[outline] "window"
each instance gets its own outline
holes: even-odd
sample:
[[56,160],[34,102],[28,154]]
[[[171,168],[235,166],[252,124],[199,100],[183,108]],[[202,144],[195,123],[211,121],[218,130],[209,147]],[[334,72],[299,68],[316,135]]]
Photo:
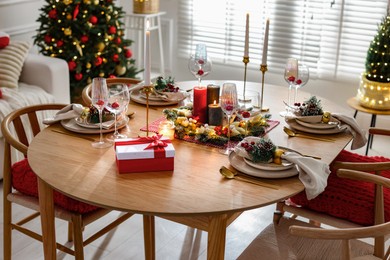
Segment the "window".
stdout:
[[250,60],[249,67],[258,69],[261,63],[265,25],[266,18],[270,18],[270,29],[267,61],[269,72],[282,73],[286,59],[290,57],[294,57],[307,64],[310,68],[311,76],[323,79],[347,79],[363,72],[367,50],[387,9],[387,0],[272,0],[180,0],[179,29],[179,55],[184,58],[188,58],[195,45],[202,42],[207,45],[209,55],[214,63],[227,64],[231,66],[242,66],[245,32],[245,21],[246,13],[250,13],[250,33],[249,54]]

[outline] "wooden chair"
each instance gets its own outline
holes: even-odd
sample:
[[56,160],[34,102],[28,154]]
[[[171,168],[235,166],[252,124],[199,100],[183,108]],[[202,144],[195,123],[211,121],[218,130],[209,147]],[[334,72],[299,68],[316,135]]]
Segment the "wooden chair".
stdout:
[[[11,260],[12,236],[12,230],[17,230],[39,241],[42,241],[42,236],[34,231],[28,229],[23,225],[35,218],[39,216],[39,201],[37,197],[29,196],[17,191],[12,188],[12,178],[11,173],[12,169],[11,154],[11,149],[16,149],[22,153],[27,159],[27,153],[30,139],[23,126],[25,124],[29,124],[32,130],[32,135],[35,136],[40,132],[41,128],[38,114],[43,111],[58,111],[66,105],[54,104],[47,104],[45,105],[39,105],[31,106],[19,109],[11,113],[5,117],[1,125],[1,129],[5,140],[4,167],[3,187],[4,235],[4,260]],[[67,210],[61,207],[55,206],[55,216],[60,219],[68,221],[68,241],[74,241],[74,250],[64,245],[57,243],[57,248],[62,251],[69,254],[74,255],[76,259],[84,259],[83,248],[95,240],[123,222],[134,214],[129,213],[123,214],[108,225],[102,228],[97,232],[84,240],[82,232],[85,226],[105,215],[110,212],[109,210],[98,208],[96,210],[83,214]],[[12,218],[12,203],[26,207],[36,212],[16,222]]]
[[[137,79],[131,78],[107,78],[106,81],[108,86],[112,85],[113,84],[117,84],[121,83],[131,85],[135,85],[141,82],[142,81]],[[82,97],[83,101],[86,106],[90,105],[92,101],[91,98],[91,84],[90,84],[84,88],[82,92]]]
[[[376,215],[380,224],[376,224],[368,227],[360,227],[356,226],[352,228],[324,229],[314,225],[295,219],[296,215],[291,218],[283,217],[278,219],[278,223],[273,223],[260,233],[238,259],[341,259],[352,259],[352,257],[365,256],[358,259],[389,259],[390,247],[384,255],[384,237],[390,234],[390,222],[383,223],[382,219],[384,214],[383,187],[390,188],[390,179],[370,173],[360,171],[345,169],[340,169],[337,173],[339,177],[375,183],[376,187]],[[306,218],[324,221],[327,217],[318,218],[319,214],[315,215],[315,213],[306,210]],[[366,243],[354,239],[376,237],[374,248]],[[390,163],[379,163],[376,169],[390,169]],[[294,208],[294,213],[302,215],[298,208]],[[335,218],[332,218],[331,224],[335,225]],[[364,167],[368,167],[367,163]]]

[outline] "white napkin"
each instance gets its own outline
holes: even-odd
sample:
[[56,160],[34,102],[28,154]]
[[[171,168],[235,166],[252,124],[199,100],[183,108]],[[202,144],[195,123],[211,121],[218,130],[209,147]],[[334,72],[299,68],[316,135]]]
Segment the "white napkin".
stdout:
[[[281,157],[286,160],[295,164],[299,166],[299,178],[304,185],[307,198],[309,200],[313,199],[321,193],[322,193],[327,185],[327,179],[330,173],[330,170],[328,164],[316,159],[309,157],[305,157],[294,152],[285,152]],[[251,136],[243,139],[234,149],[235,153],[239,156],[251,159],[251,158],[244,148],[240,145],[243,141],[249,143],[253,141],[255,142],[259,141],[260,137],[251,137]]]
[[82,112],[84,107],[80,104],[71,104],[66,106],[55,114],[54,117],[46,118],[43,121],[44,124],[50,125],[62,120],[74,118],[79,117]]
[[309,200],[313,199],[323,192],[327,184],[327,180],[330,173],[329,166],[325,163],[319,160],[309,157],[305,157],[294,152],[285,152],[281,157],[299,166],[299,178],[304,185],[307,198]]
[[341,114],[336,113],[332,113],[331,115],[339,120],[343,123],[347,125],[349,129],[353,136],[353,140],[351,145],[351,149],[354,150],[362,147],[366,145],[367,141],[367,139],[365,135],[365,131],[360,127],[355,119],[355,118]]

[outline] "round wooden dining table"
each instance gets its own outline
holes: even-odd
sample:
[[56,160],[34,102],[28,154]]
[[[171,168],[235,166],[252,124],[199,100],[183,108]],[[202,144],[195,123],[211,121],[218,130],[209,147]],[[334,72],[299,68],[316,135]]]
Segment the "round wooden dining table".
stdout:
[[[150,172],[118,173],[114,148],[100,149],[93,148],[90,141],[82,137],[98,139],[98,135],[74,133],[65,129],[58,123],[46,128],[34,138],[28,150],[29,163],[38,177],[41,217],[45,259],[56,259],[54,215],[53,210],[53,189],[75,199],[98,206],[110,209],[135,213],[143,215],[144,225],[145,259],[155,259],[154,224],[154,217],[160,217],[203,230],[208,232],[207,259],[224,259],[226,228],[244,211],[265,206],[287,198],[304,190],[304,187],[297,176],[277,179],[267,178],[259,178],[261,182],[274,185],[277,189],[234,180],[226,179],[218,172],[222,165],[230,168],[228,156],[221,153],[217,148],[176,139],[172,141],[175,150],[174,171]],[[295,137],[289,137],[283,132],[284,118],[279,116],[279,112],[284,110],[283,100],[287,100],[287,87],[264,85],[264,105],[268,106],[273,120],[277,120],[281,123],[267,134],[275,144],[310,155],[321,157],[328,165],[351,140],[352,136],[348,131],[331,135],[335,142],[326,142]],[[146,125],[146,106],[131,101],[129,109],[135,112],[126,129],[134,134],[146,134],[139,130]],[[172,106],[151,106],[148,113],[150,122],[162,117],[162,109],[173,108],[181,105],[180,103]],[[345,113],[351,112],[323,98],[321,103],[330,111]],[[233,82],[242,90],[243,81],[205,81],[204,84],[222,84],[226,82]],[[260,91],[261,83],[247,82],[246,89]],[[196,81],[177,83],[183,89],[190,89],[195,86]],[[309,94],[302,91],[299,95],[308,99]],[[56,131],[66,132],[61,135]]]

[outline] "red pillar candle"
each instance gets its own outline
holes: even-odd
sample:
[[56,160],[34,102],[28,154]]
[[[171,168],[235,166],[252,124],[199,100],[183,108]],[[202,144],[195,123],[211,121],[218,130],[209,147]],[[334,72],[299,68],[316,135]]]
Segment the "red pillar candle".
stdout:
[[194,117],[198,117],[198,120],[202,123],[206,123],[207,121],[207,107],[208,109],[207,102],[207,88],[205,87],[194,87],[193,94],[193,115]]

